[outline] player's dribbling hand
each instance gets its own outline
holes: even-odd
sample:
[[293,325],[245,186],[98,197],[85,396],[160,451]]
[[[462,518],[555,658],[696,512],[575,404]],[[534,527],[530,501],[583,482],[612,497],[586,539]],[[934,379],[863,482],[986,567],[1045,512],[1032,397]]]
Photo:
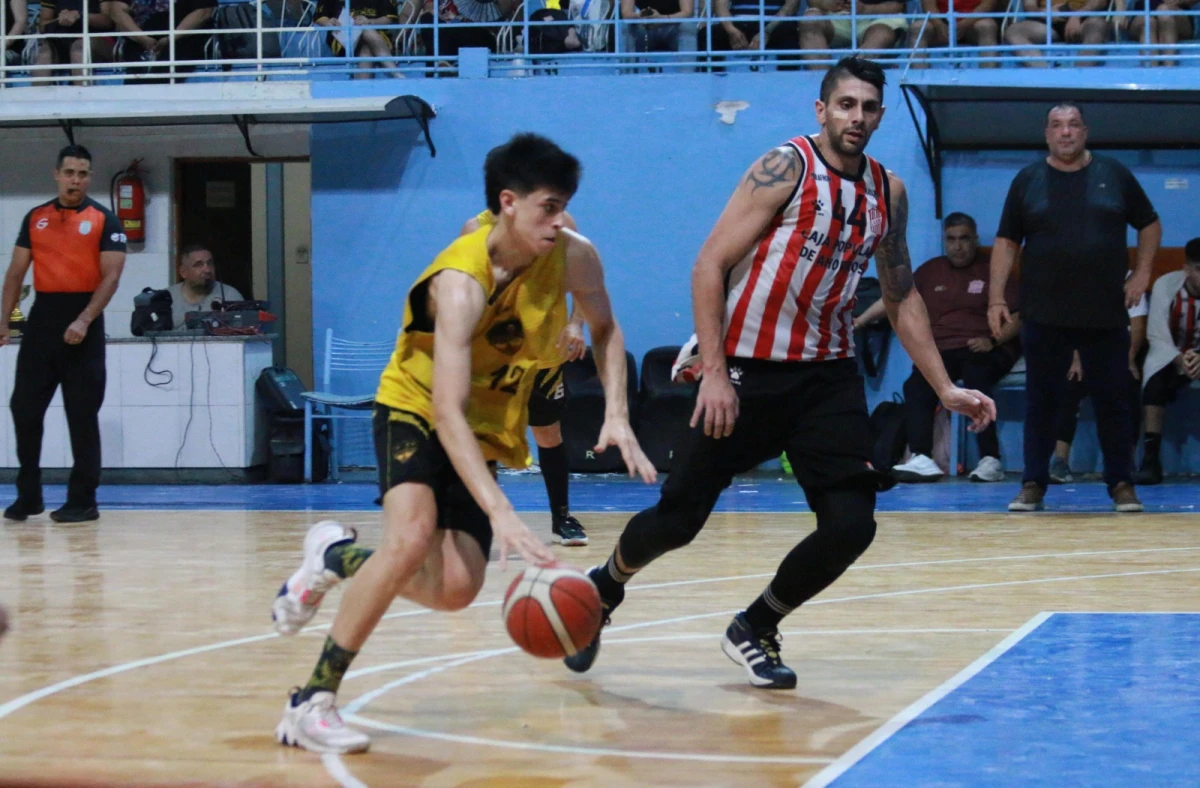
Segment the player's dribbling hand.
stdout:
[[76,345],[81,343],[86,335],[88,330],[89,323],[81,319],[77,319],[70,324],[64,333],[64,343],[72,345]]
[[703,418],[704,435],[720,439],[731,435],[739,412],[740,402],[727,374],[705,374],[701,379],[696,406],[688,426],[695,428]]
[[967,428],[974,432],[981,432],[996,419],[996,406],[992,399],[978,391],[951,386],[940,397],[942,404],[948,409],[971,418],[971,425]]
[[994,338],[999,338],[1003,327],[1008,323],[1012,322],[1012,317],[1006,304],[1002,303],[994,303],[989,305],[987,313],[989,328]]
[[620,452],[631,477],[635,475],[640,476],[644,482],[649,483],[656,481],[656,470],[642,450],[628,421],[616,419],[612,420],[606,419],[602,427],[594,451],[603,452],[610,446],[616,446]]
[[555,557],[552,551],[532,534],[529,528],[512,509],[491,516],[490,523],[499,553],[501,570],[506,569],[508,555],[515,551],[528,565],[535,565],[553,561]]
[[574,361],[582,359],[586,354],[587,346],[584,338],[582,325],[574,322],[568,322],[561,332],[556,342],[556,347],[563,351],[567,361]]

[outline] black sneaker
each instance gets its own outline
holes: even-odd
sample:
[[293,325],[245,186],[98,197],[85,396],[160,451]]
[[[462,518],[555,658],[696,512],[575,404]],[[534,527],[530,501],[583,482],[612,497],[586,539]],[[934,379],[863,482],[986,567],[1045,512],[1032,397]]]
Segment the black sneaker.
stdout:
[[1156,459],[1148,461],[1144,461],[1140,470],[1135,473],[1133,477],[1133,482],[1135,485],[1142,486],[1162,484],[1163,479],[1163,472],[1160,460]]
[[29,501],[18,497],[17,500],[5,509],[4,514],[5,519],[19,522],[24,521],[30,516],[41,514],[44,510],[44,503],[41,501]]
[[67,503],[59,509],[53,510],[50,514],[51,519],[60,523],[75,523],[98,520],[99,514],[96,505],[80,505]]
[[581,524],[572,516],[568,515],[564,518],[555,518],[552,524],[552,533],[563,546],[582,546],[588,544],[588,538]]
[[796,673],[780,662],[780,634],[774,630],[762,633],[755,633],[746,620],[744,612],[739,612],[727,629],[722,642],[722,650],[732,661],[745,667],[751,684],[756,687],[772,689],[794,689],[797,683]]
[[[597,657],[600,646],[600,633],[598,633],[592,642],[572,656],[564,657],[564,663],[572,672],[583,673],[589,670]],[[620,586],[619,598],[612,600],[601,597],[603,616],[601,631],[611,623],[611,614],[623,600],[624,594],[624,586]],[[596,577],[599,572],[607,571],[605,565],[600,565],[589,570],[588,575],[594,582]]]

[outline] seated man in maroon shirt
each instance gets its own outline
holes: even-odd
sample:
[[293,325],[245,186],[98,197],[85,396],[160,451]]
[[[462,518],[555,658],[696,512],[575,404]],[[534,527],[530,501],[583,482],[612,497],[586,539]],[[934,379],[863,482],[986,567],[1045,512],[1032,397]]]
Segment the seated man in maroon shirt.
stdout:
[[[943,221],[945,255],[928,260],[914,272],[914,283],[928,310],[935,343],[951,378],[989,395],[995,384],[1008,373],[1019,356],[1019,318],[1006,326],[998,343],[991,339],[987,318],[989,278],[989,257],[979,251],[975,219],[957,211]],[[934,418],[939,399],[920,374],[916,372],[904,383],[906,434],[912,458],[891,470],[901,482],[930,482],[939,480],[944,474],[932,458]],[[969,476],[972,481],[991,482],[1004,480],[995,423],[977,435],[981,460]],[[855,320],[855,329],[884,316],[882,299]],[[1006,298],[1015,316],[1018,297],[1017,282],[1010,278]]]

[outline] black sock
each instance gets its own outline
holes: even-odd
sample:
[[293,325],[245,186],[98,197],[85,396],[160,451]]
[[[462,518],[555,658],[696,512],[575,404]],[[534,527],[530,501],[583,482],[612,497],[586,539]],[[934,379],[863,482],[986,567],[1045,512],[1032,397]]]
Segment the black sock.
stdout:
[[1162,436],[1161,433],[1146,432],[1144,436],[1144,453],[1143,464],[1151,462],[1155,462],[1159,460]]
[[563,444],[553,447],[539,447],[538,457],[549,500],[552,517],[556,520],[565,519],[569,514],[569,476],[566,449]]
[[338,646],[331,637],[327,637],[321,655],[307,684],[302,688],[296,700],[296,704],[306,702],[314,693],[322,691],[337,692],[342,680],[357,652],[351,652]]
[[614,550],[606,565],[602,566],[593,579],[602,599],[619,601],[623,599],[624,593],[623,585],[633,578],[634,572],[624,573],[617,567],[616,551]]
[[333,572],[343,579],[351,578],[374,551],[357,545],[351,542],[332,545],[325,553],[325,564],[327,569]]
[[754,632],[758,633],[777,630],[780,623],[785,616],[792,612],[795,608],[779,601],[772,591],[771,584],[764,591],[745,611],[745,618]]

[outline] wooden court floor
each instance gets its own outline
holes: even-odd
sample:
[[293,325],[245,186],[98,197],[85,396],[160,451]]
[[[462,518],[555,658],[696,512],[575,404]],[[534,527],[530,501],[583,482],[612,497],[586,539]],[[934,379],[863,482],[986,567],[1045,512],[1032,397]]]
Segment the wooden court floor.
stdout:
[[[720,651],[719,639],[732,614],[757,596],[782,556],[814,523],[808,514],[720,514],[691,546],[652,565],[632,584],[592,672],[582,677],[515,651],[501,624],[498,602],[519,563],[502,573],[495,564],[476,606],[455,615],[429,614],[399,600],[359,657],[339,694],[348,717],[375,734],[371,753],[332,759],[278,746],[271,737],[290,686],[305,682],[325,635],[323,625],[287,640],[273,635],[268,608],[278,586],[295,567],[306,526],[329,515],[307,513],[109,511],[97,525],[61,526],[38,520],[0,525],[0,602],[10,610],[13,628],[0,644],[0,783],[52,785],[606,785],[798,785],[1042,611],[1200,611],[1200,520],[1192,515],[1030,515],[880,514],[876,543],[843,579],[783,623],[783,655],[801,677],[795,692],[756,691]],[[583,568],[606,557],[628,515],[584,515],[592,545],[559,550],[566,560]],[[344,514],[369,545],[379,538],[374,514]],[[313,624],[328,625],[341,593],[335,590]],[[548,517],[538,514],[526,517],[549,540]]]

